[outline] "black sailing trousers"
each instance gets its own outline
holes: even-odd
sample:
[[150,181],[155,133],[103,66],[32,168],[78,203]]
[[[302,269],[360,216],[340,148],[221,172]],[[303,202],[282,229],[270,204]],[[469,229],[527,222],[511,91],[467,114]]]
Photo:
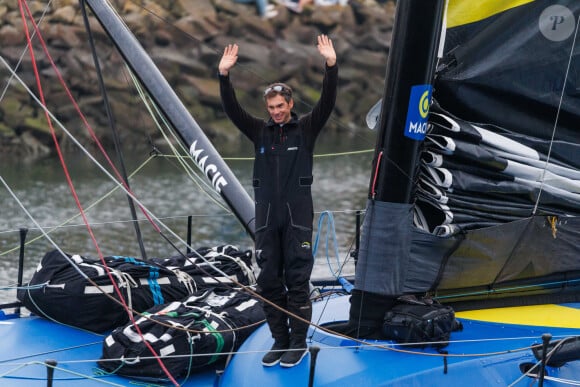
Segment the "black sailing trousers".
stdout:
[[[309,283],[314,261],[312,253],[312,228],[313,214],[311,197],[304,198],[293,203],[281,203],[277,206],[268,205],[257,210],[257,220],[264,225],[256,230],[256,258],[261,271],[257,280],[259,293],[265,298],[285,310],[305,320],[310,321],[312,312],[311,307]],[[309,324],[298,319],[277,308],[266,303],[264,310],[274,340],[285,342],[291,341],[305,341]]]

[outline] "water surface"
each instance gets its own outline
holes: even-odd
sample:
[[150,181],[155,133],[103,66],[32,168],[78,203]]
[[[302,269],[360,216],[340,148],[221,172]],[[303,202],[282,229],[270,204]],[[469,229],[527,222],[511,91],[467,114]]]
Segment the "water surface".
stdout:
[[[0,287],[11,289],[16,284],[19,252],[19,229],[27,229],[27,244],[25,249],[24,282],[30,279],[42,256],[57,245],[65,252],[98,258],[97,249],[82,219],[58,159],[47,158],[34,161],[3,159],[0,164],[0,174],[25,209],[21,208],[6,188],[0,184],[1,215],[0,220]],[[150,159],[147,152],[126,156],[125,161],[129,174],[141,168],[130,180],[131,187],[140,202],[154,214],[170,231],[162,227],[162,234],[157,232],[138,208],[137,215],[147,257],[164,257],[178,254],[166,238],[182,250],[186,248],[178,238],[186,239],[188,216],[193,216],[192,247],[197,247],[233,244],[244,250],[253,248],[253,242],[235,217],[217,196],[200,188],[200,183],[192,180],[175,159],[161,156]],[[91,160],[80,154],[65,156],[71,178],[97,244],[103,255],[141,256],[126,196],[106,175],[96,168]],[[355,211],[364,209],[369,184],[372,152],[352,155],[317,157],[315,161],[313,194],[315,210],[314,228],[316,236],[320,214],[325,211],[331,211],[335,222],[340,264],[347,258],[354,242],[355,228]],[[373,148],[368,139],[356,144],[357,139],[345,141],[338,139],[322,139],[318,145],[317,154],[323,154]],[[333,235],[325,225],[321,230],[319,250],[313,275],[330,277],[326,240],[332,241]],[[227,160],[228,165],[251,195],[251,174],[252,160]],[[339,270],[332,242],[328,248],[332,270]],[[0,301],[14,300],[14,290],[0,291]],[[44,237],[35,222],[50,236]],[[353,272],[352,263],[348,263],[346,271]],[[26,214],[25,210],[33,217],[34,221]]]

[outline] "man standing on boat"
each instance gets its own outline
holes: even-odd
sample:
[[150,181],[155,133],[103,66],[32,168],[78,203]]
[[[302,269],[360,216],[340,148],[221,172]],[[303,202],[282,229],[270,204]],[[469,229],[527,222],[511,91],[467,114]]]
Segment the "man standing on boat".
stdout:
[[291,87],[283,83],[273,83],[264,90],[264,99],[269,116],[268,120],[255,117],[246,112],[237,101],[229,75],[238,58],[238,47],[235,43],[227,46],[218,66],[221,98],[224,110],[230,119],[254,144],[255,156],[253,179],[255,202],[256,234],[255,241],[256,259],[261,270],[258,280],[258,292],[273,305],[265,302],[264,311],[274,342],[270,351],[263,357],[262,363],[265,367],[279,364],[284,367],[296,366],[307,353],[306,337],[312,313],[309,290],[310,275],[313,267],[312,242],[313,205],[311,192],[313,155],[315,141],[334,108],[337,93],[338,73],[336,54],[331,39],[324,34],[317,37],[317,48],[325,60],[325,72],[320,99],[310,113],[299,117],[292,111],[294,104]]

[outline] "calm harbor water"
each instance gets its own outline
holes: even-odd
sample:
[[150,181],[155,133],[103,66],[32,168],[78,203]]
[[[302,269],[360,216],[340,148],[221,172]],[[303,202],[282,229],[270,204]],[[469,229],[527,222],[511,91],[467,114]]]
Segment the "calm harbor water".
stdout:
[[[68,253],[98,258],[97,250],[81,218],[59,162],[55,157],[33,161],[3,159],[0,163],[0,175],[14,193],[16,200],[4,185],[0,184],[0,289],[0,302],[14,301],[19,252],[19,230],[27,229],[27,244],[25,249],[24,282],[30,279],[42,256],[56,245]],[[125,160],[129,174],[139,169],[130,180],[131,187],[140,202],[162,222],[163,235],[156,231],[138,208],[137,212],[147,257],[164,257],[178,254],[163,236],[169,238],[183,251],[186,247],[164,227],[169,228],[182,239],[186,239],[188,214],[193,216],[192,244],[194,248],[224,244],[233,244],[244,250],[253,248],[253,243],[235,217],[215,195],[208,194],[179,167],[177,158],[159,156],[151,159],[146,151],[140,155],[132,155]],[[317,157],[315,161],[315,181],[313,189],[315,212],[314,228],[317,234],[320,213],[330,211],[334,219],[339,256],[335,256],[333,242],[328,247],[332,271],[338,271],[338,266],[347,258],[355,237],[355,211],[364,209],[369,183],[372,152],[355,154]],[[75,188],[100,250],[105,255],[141,256],[126,196],[121,190],[115,190],[115,184],[84,155],[66,155],[66,160]],[[317,155],[373,148],[367,133],[365,139],[357,138],[347,141],[323,139],[318,144]],[[313,276],[328,277],[332,276],[327,258],[326,239],[333,240],[326,226],[321,227],[320,242]],[[228,165],[251,195],[251,174],[252,160],[226,159]],[[49,235],[50,240],[44,236],[35,222]],[[352,262],[346,265],[346,272],[352,272]]]

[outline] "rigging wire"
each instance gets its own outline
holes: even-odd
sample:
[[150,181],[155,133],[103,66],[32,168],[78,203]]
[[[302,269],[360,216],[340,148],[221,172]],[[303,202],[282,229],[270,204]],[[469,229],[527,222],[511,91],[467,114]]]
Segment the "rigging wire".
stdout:
[[[379,349],[387,349],[394,350],[399,349],[397,352],[419,355],[441,357],[469,358],[474,357],[482,357],[506,354],[530,350],[534,345],[526,347],[517,348],[513,350],[497,351],[485,353],[469,354],[452,354],[430,353],[412,351],[408,351],[395,347],[400,347],[404,348],[406,344],[397,344],[393,343],[389,344],[382,343],[378,344],[376,343],[367,343],[370,348]],[[324,346],[323,350],[359,350],[360,345],[352,346],[344,345],[334,346]],[[188,358],[213,356],[217,354],[194,354],[170,355],[165,357],[169,359],[188,357]],[[4,362],[3,365],[18,367],[17,369],[9,371],[1,375],[0,377],[7,375],[16,370],[35,362],[23,363],[8,363]],[[497,341],[529,339],[535,339],[538,337],[520,337],[506,338],[486,339],[483,341]],[[266,351],[238,351],[234,352],[224,352],[219,354],[224,355],[231,355],[235,353],[240,355],[258,353],[262,353]],[[94,362],[101,359],[86,359],[82,360],[65,361],[61,363],[68,364]],[[473,340],[451,341],[457,343],[482,342],[478,339]],[[528,376],[535,377],[530,372],[538,366],[538,362],[523,376]],[[123,360],[130,361],[137,360],[137,358],[127,358],[123,359],[107,359],[110,361],[116,361]],[[551,356],[557,348],[557,346],[550,351],[549,356]],[[570,339],[575,337],[562,336],[563,339]],[[141,357],[138,359],[153,359],[150,357]],[[515,385],[516,382],[509,385]],[[564,379],[557,379],[560,381]],[[561,345],[561,341],[558,345]]]
[[[45,114],[53,141],[72,195],[84,221],[87,226],[87,230],[90,237],[102,263],[105,263],[105,270],[110,280],[112,285],[128,315],[129,319],[135,327],[144,344],[157,359],[160,366],[174,385],[179,386],[153,348],[144,338],[142,333],[125,301],[124,297],[105,262],[104,257],[91,227],[90,226],[75,188],[60,147],[52,121],[45,109]],[[29,46],[29,50],[33,69],[34,72],[42,106],[47,107],[35,57],[28,28],[24,29]],[[38,27],[35,22],[31,12],[25,0],[19,0],[19,5],[23,26],[27,26],[25,13],[26,13],[34,27],[38,32]],[[45,48],[44,42],[39,32],[37,35]]]
[[[133,198],[133,199],[148,216],[153,219],[156,225],[158,224],[173,236],[182,245],[187,246],[187,243],[174,232],[141,203],[138,199],[111,175],[78,141],[54,116],[41,102],[19,77],[13,71],[0,56],[0,60],[4,61],[8,68],[15,76],[27,91],[31,97],[44,111],[71,139],[100,170],[106,175],[122,190]],[[227,274],[217,267],[214,266],[202,256],[194,250],[198,257],[215,270],[220,275],[227,277]],[[234,280],[231,281],[253,295],[261,299],[255,292]],[[183,255],[173,242],[172,243],[164,233],[160,232],[160,235],[179,253]],[[144,318],[149,318],[134,309],[129,312]],[[64,253],[51,238],[47,238],[63,255]],[[121,301],[113,298],[105,292],[102,293],[111,299],[115,302],[120,303]],[[14,193],[5,183],[5,185],[14,198],[17,199]],[[87,281],[93,283],[98,289],[99,285],[94,284],[91,279],[85,277]],[[40,225],[34,221],[37,228],[41,229]],[[73,262],[70,263],[76,268],[74,269],[79,270]],[[121,305],[126,309],[127,305]],[[205,271],[201,266],[200,270]],[[203,333],[201,332],[193,331],[196,333]],[[206,272],[208,276],[212,275]],[[215,279],[220,283],[219,279]],[[21,202],[21,207],[24,208]],[[102,258],[102,253],[99,252]],[[269,302],[263,299],[264,302]]]
[[[392,345],[371,343],[366,342],[366,341],[348,337],[349,336],[338,335],[360,343],[353,348],[360,348],[360,344],[381,349],[388,349],[404,353],[428,356],[444,356],[441,354],[435,354],[397,348],[392,348]],[[444,355],[451,357],[470,357],[491,356],[506,353],[511,353],[515,351],[527,350],[530,347],[524,347],[519,349],[513,350],[498,351],[486,353],[476,353],[450,354]],[[316,327],[328,333],[335,334],[336,333],[323,327]],[[510,338],[503,338],[499,339],[483,339],[486,341],[502,340],[507,340]],[[475,341],[473,340],[463,340],[457,341],[452,342],[464,342]],[[406,345],[399,344],[396,346],[404,348]],[[514,340],[521,339],[523,337],[515,337]],[[334,347],[341,349],[347,349],[341,346],[342,347]],[[481,342],[481,338],[476,341]],[[4,184],[6,183],[2,180]]]
[[[102,154],[116,175],[119,181],[124,182],[122,177],[99,140],[91,126],[82,112],[66,83],[61,73],[58,69],[38,28],[38,26],[35,22],[25,0],[19,0],[19,3],[24,2],[33,27],[37,33],[37,36],[47,57],[61,84],[87,130]],[[45,116],[50,117],[49,126],[52,126],[52,121],[59,123],[59,125],[73,140],[82,150],[82,147],[64,127],[58,121],[48,109],[43,100],[43,95],[40,101],[29,88],[24,83],[9,66],[7,66],[12,74],[18,79],[23,86],[44,111]],[[85,150],[84,151],[96,164],[96,160]],[[103,167],[100,168],[110,177],[115,180]],[[154,228],[159,229],[155,223],[151,219],[151,223]],[[58,143],[56,135],[52,135],[56,142],[58,148]],[[32,52],[31,42],[28,50]],[[144,215],[148,217],[147,213],[143,211]],[[125,191],[130,192],[130,190],[125,189]],[[29,37],[29,42],[31,41]]]
[[[118,156],[123,182],[130,191],[130,187],[123,155],[122,146],[109,100],[107,91],[105,87],[99,60],[96,51],[92,30],[89,22],[85,4],[85,0],[80,0],[80,7],[86,31],[88,35],[88,39],[96,71],[99,86],[103,100],[104,106],[113,135],[115,149]],[[127,196],[128,203],[130,210],[136,235],[142,258],[147,260],[147,255],[137,217],[134,203],[130,196]]]
[[[84,149],[77,141],[77,145],[86,152],[88,156],[92,159],[94,163],[100,167],[109,177],[115,181],[111,175],[105,170],[100,165],[89,153],[84,150]],[[250,289],[246,288],[244,290],[249,292],[255,296],[261,299],[265,302],[269,302],[267,300],[263,299],[257,294]],[[336,332],[334,332],[323,327],[318,328],[322,330],[331,333],[336,334]],[[180,239],[177,235],[173,234],[173,235],[179,239],[181,243],[186,244],[183,240]],[[62,127],[63,130],[70,136],[72,135],[65,129],[67,128]],[[43,108],[47,113],[47,114],[51,115],[51,114],[44,106]],[[140,203],[134,198],[138,204],[139,203],[147,212],[147,209]],[[119,185],[119,189],[120,188],[126,191],[125,187]],[[137,314],[142,316],[140,317],[144,317],[147,318],[147,316],[144,316],[139,313],[134,311]],[[299,316],[292,316],[298,319],[302,318]],[[271,305],[274,307],[278,307],[277,305],[273,304]],[[147,213],[152,216],[154,215],[149,212]],[[362,345],[366,343],[361,340]],[[286,311],[284,311],[291,315],[293,315],[292,314]],[[351,338],[349,339],[357,340],[359,339],[356,339]],[[70,137],[75,141],[74,137]],[[220,270],[216,268],[217,271],[220,272]],[[307,323],[311,323],[310,321],[306,321]],[[239,284],[237,285],[239,285],[243,287],[243,285]],[[173,232],[170,229],[169,232]],[[161,224],[164,226],[162,222]],[[344,336],[348,338],[350,337]],[[117,184],[119,184],[118,181]],[[156,220],[158,220],[157,217]]]
[[[49,367],[55,370],[59,370],[65,374],[68,374],[76,376],[76,378],[67,378],[63,377],[57,378],[53,378],[53,380],[62,381],[68,381],[77,380],[80,378],[94,381],[101,384],[106,385],[118,387],[124,387],[126,384],[120,384],[108,381],[103,379],[103,376],[97,376],[84,374],[71,370],[67,368],[62,368],[55,365],[50,365],[45,362],[35,361],[29,362],[16,364],[14,369],[8,371],[0,374],[0,379],[7,377],[12,373],[14,373],[26,367],[31,366],[38,366]],[[20,377],[16,376],[10,378],[24,381],[25,380],[43,381],[46,379]],[[147,385],[152,387],[155,385],[149,383]]]
[[532,216],[536,214],[542,194],[545,183],[545,178],[550,161],[550,158],[557,128],[566,88],[566,84],[568,80],[569,75],[575,48],[576,48],[576,41],[578,34],[580,26],[580,17],[578,17],[575,30],[574,36],[571,47],[567,65],[561,91],[555,119],[550,142],[545,163],[545,166],[542,172],[541,182],[539,190],[535,204],[532,212]]
[[[195,174],[190,166],[183,161],[184,157],[191,161],[191,156],[183,144],[178,138],[174,131],[169,130],[170,126],[165,117],[159,110],[157,104],[148,97],[133,73],[129,69],[129,73],[139,95],[154,122],[157,129],[161,132],[163,136],[182,168],[196,185],[216,204],[223,209],[232,214],[231,210],[222,204],[221,198],[205,178],[201,178],[200,174]],[[167,134],[169,131],[178,146],[186,156],[179,156],[178,150]],[[202,174],[203,172],[197,163],[193,163]]]
[[[187,39],[196,42],[212,51],[218,55],[222,54],[221,48],[217,49],[215,47],[208,45],[205,41],[194,36],[172,23],[169,19],[160,15],[143,3],[135,0],[128,0],[133,4],[158,19],[166,25],[177,31]],[[272,83],[264,77],[262,72],[255,71],[250,64],[247,65],[243,63],[237,63],[236,66],[247,73],[248,73],[265,84]],[[340,128],[352,133],[353,131],[350,125],[346,125],[332,114],[328,121],[335,122]],[[294,98],[295,100],[309,109],[313,109],[313,106],[298,96]],[[358,132],[355,132],[354,135],[370,145],[374,144],[373,142]]]
[[[7,78],[6,83],[4,88],[0,94],[0,102],[3,100],[10,86],[14,76],[12,75]],[[15,70],[19,68],[28,50],[28,46],[29,42],[27,42],[27,46],[25,47],[20,55],[18,60],[15,66]],[[39,19],[39,25],[43,21],[46,15],[51,8],[52,0],[49,0],[47,5],[44,9]],[[36,34],[36,31],[33,31],[30,38],[34,38]]]
[[[139,204],[145,215],[156,230],[160,232],[160,230],[156,223],[152,218],[153,214],[145,209],[144,205],[137,199],[131,191],[126,189],[126,187],[102,166],[95,158],[68,130],[48,109],[42,102],[30,89],[25,83],[6,62],[3,57],[0,56],[0,61],[2,61],[14,77],[19,81],[22,86],[50,119],[50,123],[55,122],[59,127],[79,148],[103,173],[121,189],[126,193],[130,195],[135,202]],[[82,118],[84,118],[78,106],[70,94],[70,92],[67,88],[68,93],[76,107]],[[95,135],[94,139],[104,153],[106,158],[106,153]],[[94,132],[86,120],[84,121],[93,136]],[[116,170],[113,163],[107,158],[107,159],[115,172]],[[50,62],[52,64],[59,75],[60,75],[53,61]],[[58,78],[63,82],[62,76]]]
[[[82,271],[78,267],[60,248],[50,237],[35,220],[33,216],[29,213],[24,205],[10,188],[1,175],[0,177],[0,181],[5,187],[26,214],[36,225],[43,233],[44,235],[69,262],[74,269],[88,282],[97,288],[107,297],[119,304],[132,313],[141,317],[151,320],[150,316],[141,313],[128,307],[121,296],[120,300],[114,298],[106,292]],[[163,325],[178,330],[182,330],[191,333],[203,333],[206,331],[199,331],[163,324],[157,321],[153,320],[156,324]],[[242,330],[263,323],[263,320],[254,324],[250,324],[242,327],[219,331],[220,332]],[[137,332],[143,340],[145,346],[150,347],[149,342],[143,338],[143,336],[139,328],[135,323],[133,318],[131,318],[132,324]],[[45,314],[44,317],[58,324],[67,325],[55,320],[50,316]],[[161,361],[161,357],[157,354],[151,348],[151,352],[156,360]],[[116,282],[111,279],[114,288],[118,289]],[[225,276],[227,276],[216,267],[213,268]],[[110,272],[105,262],[104,267],[107,272]],[[199,267],[201,271],[207,272],[201,267]],[[205,261],[205,258],[198,254],[201,258]],[[37,307],[38,311],[43,309]],[[168,374],[169,379],[173,377]],[[162,369],[166,368],[161,364]],[[244,286],[238,283],[240,286],[245,287]],[[216,280],[220,283],[219,279]],[[234,279],[233,282],[237,283]]]
[[[333,331],[321,326],[315,326],[319,329],[328,333],[337,334],[344,337],[358,342],[363,345],[368,345],[377,346],[367,343],[366,341],[350,337],[345,335],[339,334]],[[257,294],[252,290],[240,284],[235,280],[231,281],[238,285],[248,292],[265,302],[269,302]],[[135,314],[145,318],[150,318],[136,311],[133,311]],[[414,353],[415,351],[403,351],[408,353]],[[191,332],[191,330],[185,329],[180,329],[186,331]],[[311,321],[307,321],[309,324],[313,325]],[[110,297],[109,295],[105,293],[106,297]],[[273,303],[272,306],[279,307]],[[220,271],[218,268],[214,268],[219,272]],[[418,354],[423,354],[420,352],[415,352]],[[294,316],[299,319],[302,317]],[[120,302],[115,299],[114,302]],[[201,333],[196,331],[192,331],[196,333]],[[175,329],[179,329],[180,328],[172,327]],[[88,280],[90,283],[91,281],[89,278]],[[291,315],[293,313],[287,312]],[[33,216],[30,213],[29,216]],[[158,322],[161,325],[165,325]],[[392,347],[391,350],[395,350]],[[396,350],[398,351],[402,351],[404,350]],[[1,181],[5,184],[3,180]],[[40,227],[39,225],[36,226]],[[242,329],[244,328],[239,328]]]
[[[70,227],[85,227],[85,223],[72,224],[68,224],[75,219],[81,216],[78,212],[76,214],[63,221],[56,225],[50,226],[43,226],[44,229],[50,229],[46,232],[49,234],[59,229]],[[118,184],[109,191],[85,207],[85,212],[88,212],[106,199],[114,194],[119,188]],[[149,162],[155,158],[155,156],[151,156],[134,170],[134,172],[128,177],[131,178],[143,169]],[[98,223],[93,222],[89,223],[91,226],[100,225],[104,225],[128,222],[132,222],[132,220],[126,221],[114,221]],[[0,253],[0,257],[14,252],[18,250],[19,246],[15,246],[14,248],[1,252]],[[39,236],[27,240],[26,245],[31,244],[40,239],[44,236],[40,234]],[[14,232],[19,230],[7,230],[0,232],[0,234]],[[139,221],[146,221],[146,219],[142,219]],[[168,219],[167,217],[162,219]],[[34,229],[33,227],[28,229]]]
[[[364,154],[374,152],[374,149],[366,149],[362,150],[354,151],[338,152],[322,153],[314,154],[313,157],[316,158],[337,157],[353,155]],[[229,161],[227,160],[234,161],[253,161],[255,157],[251,156],[246,157],[223,157],[224,160]],[[187,155],[180,155],[176,153],[174,154],[159,154],[159,156],[167,157],[184,158],[186,159],[190,157]],[[166,135],[163,137],[167,139]]]

